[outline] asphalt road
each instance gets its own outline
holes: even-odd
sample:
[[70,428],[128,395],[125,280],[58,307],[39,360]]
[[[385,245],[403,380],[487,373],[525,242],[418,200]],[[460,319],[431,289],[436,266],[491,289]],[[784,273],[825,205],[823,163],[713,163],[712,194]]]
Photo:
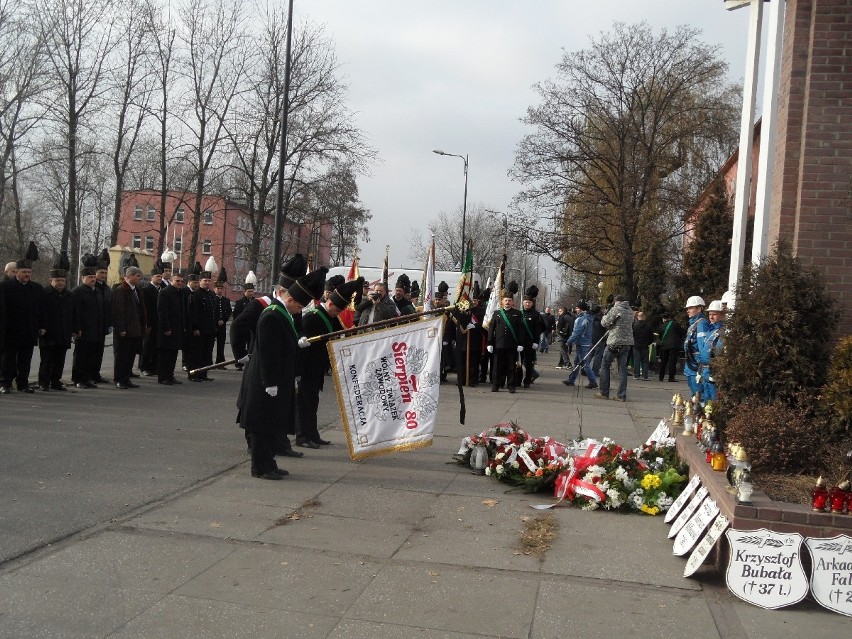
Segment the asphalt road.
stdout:
[[[158,385],[155,378],[138,378],[139,389],[119,390],[109,383],[95,390],[75,390],[0,395],[0,563],[52,542],[117,517],[182,490],[248,460],[243,433],[235,424],[236,400],[242,373],[231,369],[211,372],[212,383],[185,383],[179,386]],[[321,429],[338,418],[333,383],[321,397],[319,424]],[[112,353],[108,347],[101,373],[112,379]],[[36,350],[30,379],[34,384],[39,360]],[[63,380],[70,381],[70,352]]]

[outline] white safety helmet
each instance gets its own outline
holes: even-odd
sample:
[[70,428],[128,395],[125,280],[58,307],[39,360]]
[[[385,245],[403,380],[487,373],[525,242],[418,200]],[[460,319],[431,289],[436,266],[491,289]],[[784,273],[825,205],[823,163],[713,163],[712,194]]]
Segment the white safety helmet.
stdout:
[[713,300],[707,308],[707,312],[725,312],[721,300]]
[[702,297],[698,296],[690,296],[685,304],[685,308],[694,307],[704,307],[706,304]]
[[727,305],[727,310],[733,310],[735,306],[736,299],[734,295],[731,291],[726,291],[723,295],[721,301],[723,305]]

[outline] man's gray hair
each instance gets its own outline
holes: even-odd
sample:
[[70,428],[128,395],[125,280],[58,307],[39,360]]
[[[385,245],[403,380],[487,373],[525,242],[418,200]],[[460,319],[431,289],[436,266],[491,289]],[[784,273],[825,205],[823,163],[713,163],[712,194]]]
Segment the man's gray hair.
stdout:
[[138,275],[142,275],[142,271],[140,267],[130,266],[125,269],[125,277],[133,276]]

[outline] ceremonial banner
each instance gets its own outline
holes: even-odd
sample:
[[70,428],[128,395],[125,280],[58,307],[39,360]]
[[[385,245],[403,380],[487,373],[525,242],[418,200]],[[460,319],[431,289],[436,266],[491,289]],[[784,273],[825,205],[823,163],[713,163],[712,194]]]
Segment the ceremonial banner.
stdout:
[[328,347],[350,457],[354,460],[424,447],[431,445],[438,405],[440,382],[440,360],[444,317],[426,319],[330,341]]
[[421,293],[423,297],[423,311],[432,311],[434,304],[434,296],[436,291],[435,276],[435,243],[434,236],[428,252],[426,262],[426,266],[424,270],[424,279]]

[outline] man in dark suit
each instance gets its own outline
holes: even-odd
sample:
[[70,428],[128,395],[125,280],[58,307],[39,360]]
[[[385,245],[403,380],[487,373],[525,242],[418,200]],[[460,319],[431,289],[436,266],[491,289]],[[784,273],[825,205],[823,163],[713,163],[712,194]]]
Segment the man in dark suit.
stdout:
[[38,382],[42,391],[50,390],[65,391],[65,387],[61,380],[65,364],[67,352],[71,347],[74,303],[72,294],[66,289],[66,270],[55,267],[50,273],[49,285],[45,289],[45,334],[39,337],[40,363],[38,374]]
[[[187,359],[187,365],[188,371],[212,365],[212,351],[214,344],[217,327],[215,317],[215,297],[209,289],[212,273],[205,271],[200,274],[198,289],[191,294],[188,301],[190,339],[191,349],[186,353],[192,357]],[[212,381],[205,372],[189,376],[190,381]]]
[[521,341],[521,332],[522,328],[520,313],[514,307],[514,300],[512,295],[507,289],[501,292],[501,309],[495,311],[491,318],[488,331],[488,342],[487,351],[494,354],[494,371],[492,381],[492,392],[498,392],[501,387],[506,384],[510,393],[515,393],[515,363],[518,353],[522,353],[524,348]]
[[[19,392],[34,393],[28,382],[33,351],[39,337],[45,335],[45,326],[44,289],[38,284],[31,281],[32,267],[32,259],[37,259],[37,251],[31,243],[31,247],[35,252],[35,258],[31,257],[18,261],[15,277],[0,283],[0,297],[2,301],[4,318],[2,339],[3,343],[2,358],[0,365],[0,393],[5,394],[11,391],[12,382],[15,381]],[[27,255],[32,255],[29,249]]]
[[140,352],[143,340],[148,330],[140,284],[142,279],[142,270],[132,265],[125,269],[124,279],[113,292],[112,305],[112,322],[114,329],[114,374],[116,389],[138,388],[138,385],[131,381],[132,366],[136,355]]
[[84,258],[81,273],[81,284],[73,289],[74,306],[73,325],[72,329],[75,339],[72,367],[72,381],[77,389],[97,388],[95,381],[99,376],[97,366],[97,357],[104,334],[104,318],[96,287],[96,262],[94,257],[90,255]]
[[157,311],[157,303],[159,292],[166,287],[161,270],[157,265],[151,269],[150,283],[141,289],[147,318],[149,325],[149,332],[143,341],[140,371],[146,377],[156,374],[158,350],[157,341],[158,332],[157,327],[158,320]]
[[182,348],[186,322],[186,310],[184,294],[185,274],[178,272],[173,274],[170,285],[159,293],[157,301],[157,345],[158,349],[157,366],[158,383],[166,385],[182,384],[175,376],[175,371],[178,351]]
[[214,298],[213,302],[215,326],[216,330],[215,337],[216,354],[215,363],[220,363],[225,361],[225,344],[227,336],[227,323],[231,316],[231,302],[224,294],[224,286],[225,282],[217,280],[214,285]]

